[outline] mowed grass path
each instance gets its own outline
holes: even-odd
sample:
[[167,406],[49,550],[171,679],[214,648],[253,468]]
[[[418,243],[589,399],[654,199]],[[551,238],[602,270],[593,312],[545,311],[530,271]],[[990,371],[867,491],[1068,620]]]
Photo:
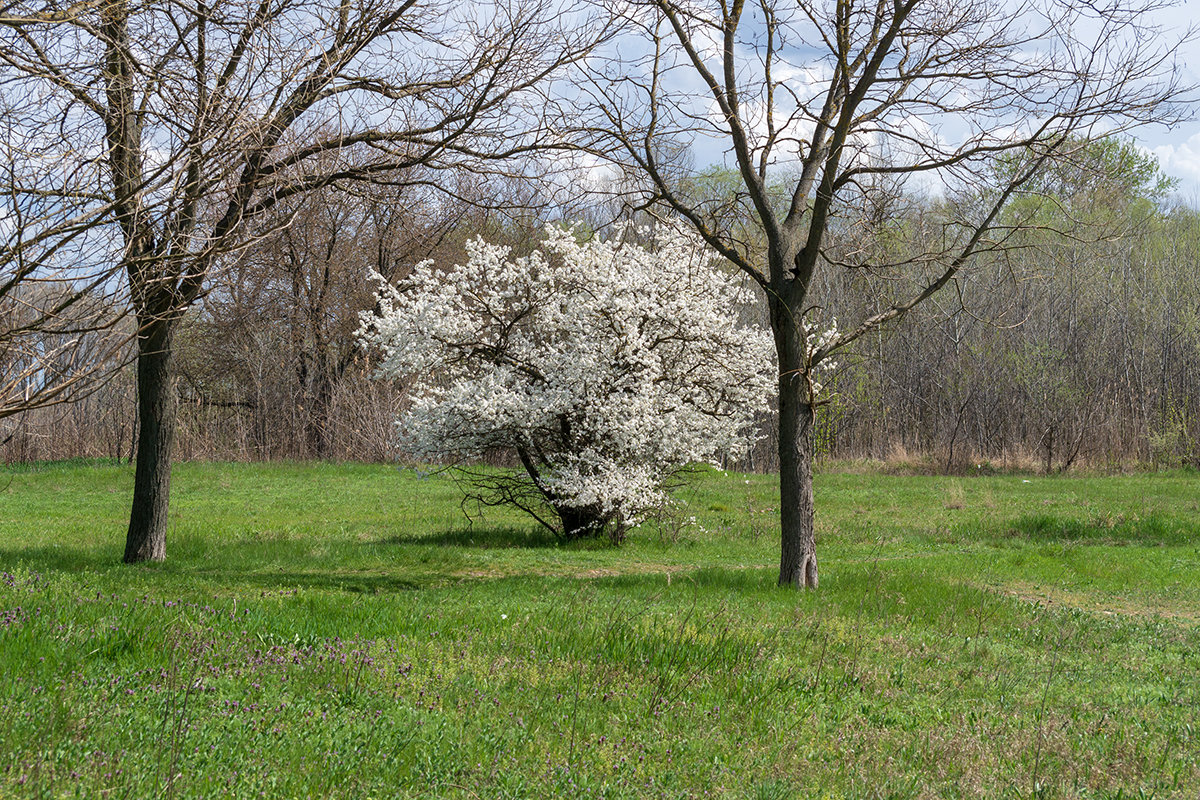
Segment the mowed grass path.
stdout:
[[1144,797],[1198,797],[1200,786],[1200,476],[1186,473],[1108,477],[908,477],[823,473],[816,478],[821,589],[803,594],[776,589],[777,503],[773,477],[704,472],[679,493],[682,512],[698,525],[645,525],[620,549],[594,542],[563,547],[515,514],[492,509],[469,525],[453,481],[382,466],[182,464],[176,468],[167,563],[134,567],[119,565],[133,475],[128,467],[64,464],[0,471],[0,796],[29,797]]

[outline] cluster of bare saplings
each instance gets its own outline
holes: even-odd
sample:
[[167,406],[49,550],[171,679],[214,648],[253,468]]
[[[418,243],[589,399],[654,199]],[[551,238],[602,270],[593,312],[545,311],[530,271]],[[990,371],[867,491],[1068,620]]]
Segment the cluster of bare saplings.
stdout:
[[[1190,214],[1164,211],[1158,175],[1105,136],[1184,119],[1193,95],[1176,62],[1179,44],[1157,27],[1159,0],[1037,2],[1008,8],[990,2],[675,2],[592,3],[234,0],[139,4],[116,0],[79,4],[17,0],[0,9],[0,320],[0,401],[5,457],[23,459],[98,451],[137,463],[125,561],[164,559],[171,464],[175,457],[382,457],[395,389],[372,388],[350,334],[370,297],[366,266],[397,280],[422,257],[457,258],[464,238],[481,232],[528,244],[539,221],[589,215],[596,228],[629,212],[686,225],[759,292],[779,363],[778,408],[752,466],[780,472],[781,585],[817,586],[811,465],[817,452],[883,454],[894,446],[940,454],[951,467],[966,458],[1040,454],[1052,470],[1086,457],[1185,455],[1194,437],[1192,284],[1161,241],[1186,243]],[[832,405],[816,397],[814,377],[834,357],[842,365]],[[837,317],[838,334],[811,348],[805,328]],[[1153,225],[1181,232],[1155,239]]]

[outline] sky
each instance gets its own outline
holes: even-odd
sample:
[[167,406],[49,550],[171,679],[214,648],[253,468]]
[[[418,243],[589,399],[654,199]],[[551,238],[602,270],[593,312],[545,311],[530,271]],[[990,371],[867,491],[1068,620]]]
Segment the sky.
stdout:
[[1164,173],[1178,180],[1176,196],[1193,206],[1200,207],[1200,122],[1189,122],[1170,131],[1158,130],[1146,130],[1135,138],[1140,145],[1150,151],[1158,158]]
[[[1179,181],[1176,195],[1193,206],[1200,207],[1200,104],[1193,113],[1197,118],[1169,130],[1161,128],[1147,128],[1137,131],[1134,137],[1138,144],[1157,156],[1164,172]],[[1200,25],[1200,0],[1188,0],[1163,11],[1159,22],[1167,32],[1173,31],[1178,35],[1192,25]],[[1200,36],[1182,47],[1179,54],[1185,82],[1200,86]]]
[[[1118,135],[1132,138],[1140,147],[1157,158],[1164,173],[1178,181],[1175,192],[1177,199],[1195,208],[1200,208],[1200,0],[1162,0],[1165,6],[1139,20],[1159,28],[1163,44],[1185,37],[1189,28],[1198,27],[1197,31],[1175,51],[1182,84],[1197,87],[1190,92],[1193,101],[1189,118],[1169,129],[1160,125],[1129,129]],[[699,166],[716,165],[733,166],[726,136],[709,137],[701,135],[690,141]],[[679,85],[703,104],[707,95],[707,88],[700,84],[688,67],[678,73],[672,73],[672,81],[684,81]],[[937,122],[938,133],[912,131],[915,138],[948,136],[948,141],[954,141],[957,123],[951,117]],[[810,84],[823,90],[826,77],[815,71],[809,77],[806,70],[799,70],[791,83],[802,87]],[[937,194],[942,186],[937,175],[929,172],[921,189]],[[716,127],[722,127],[718,110],[713,106],[708,113]],[[804,63],[803,52],[797,51],[790,60],[792,66]],[[1152,4],[1160,0],[1131,0],[1120,5]],[[1099,14],[1104,3],[1092,5]],[[780,107],[781,118],[786,116],[786,110]],[[701,41],[700,51],[705,52],[705,43]],[[788,163],[785,155],[778,163]],[[1088,39],[1085,29],[1081,40]],[[781,77],[778,67],[774,77]],[[913,118],[920,123],[924,118]]]

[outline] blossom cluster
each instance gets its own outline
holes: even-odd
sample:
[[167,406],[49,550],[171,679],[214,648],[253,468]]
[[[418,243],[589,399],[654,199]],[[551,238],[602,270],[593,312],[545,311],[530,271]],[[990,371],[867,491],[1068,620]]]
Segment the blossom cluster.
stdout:
[[410,381],[414,401],[398,422],[402,446],[415,458],[440,462],[468,460],[496,450],[516,453],[527,470],[519,479],[563,520],[582,517],[592,525],[624,529],[667,500],[663,483],[684,465],[742,453],[752,440],[753,415],[768,408],[777,384],[772,342],[766,331],[737,324],[737,309],[751,300],[748,290],[720,267],[699,240],[675,230],[625,231],[610,239],[580,240],[576,230],[550,227],[540,248],[526,257],[512,257],[510,249],[478,240],[469,243],[467,261],[441,273],[422,263],[406,286],[381,289],[377,314],[365,316],[360,338],[382,352],[381,375]]
[[823,329],[807,323],[802,323],[806,338],[806,355],[808,366],[807,372],[810,391],[810,401],[814,401],[824,390],[822,376],[837,370],[838,363],[824,358],[816,362],[817,355],[824,352],[839,340],[840,332],[837,326],[837,321],[835,317],[830,320],[829,326]]

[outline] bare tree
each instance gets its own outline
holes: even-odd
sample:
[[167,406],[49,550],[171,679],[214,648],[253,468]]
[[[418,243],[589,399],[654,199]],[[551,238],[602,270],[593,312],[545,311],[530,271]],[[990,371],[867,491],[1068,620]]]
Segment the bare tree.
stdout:
[[[487,224],[493,208],[507,201],[462,185],[475,182],[475,175],[458,176],[456,197],[421,186],[411,172],[402,178],[406,185],[366,185],[313,193],[274,212],[262,222],[267,230],[277,227],[273,214],[288,214],[293,222],[255,243],[213,278],[214,287],[187,328],[185,346],[180,349],[181,394],[195,407],[244,416],[255,433],[254,450],[267,457],[332,458],[346,420],[337,418],[337,395],[362,379],[364,353],[353,335],[361,323],[360,314],[373,308],[378,287],[372,271],[396,281],[426,257],[449,263],[461,255],[461,242]],[[489,191],[504,181],[488,180]],[[448,175],[438,179],[449,189]]]
[[75,207],[54,188],[77,180],[66,167],[50,159],[28,158],[37,148],[36,140],[17,126],[20,105],[9,101],[7,92],[0,94],[0,178],[0,420],[36,407],[70,402],[95,387],[95,379],[109,372],[125,351],[129,338],[116,333],[124,310],[114,294],[116,268],[81,273],[71,268],[73,261],[89,250],[88,230],[95,224],[100,209]]
[[48,213],[81,222],[62,235],[88,240],[79,269],[96,276],[119,270],[137,326],[139,437],[133,502],[124,560],[163,560],[175,415],[172,385],[174,338],[182,317],[206,290],[214,266],[254,241],[254,222],[285,201],[329,186],[379,179],[416,166],[484,169],[482,162],[528,152],[547,134],[539,97],[528,92],[557,68],[582,56],[594,29],[564,15],[547,25],[547,9],[535,4],[500,2],[470,5],[404,0],[345,0],[336,4],[303,0],[207,0],[143,4],[120,0],[78,3],[16,1],[0,10],[0,82],[5,112],[24,142],[6,194],[47,196]]
[[25,274],[20,281],[9,275],[8,285],[0,288],[0,420],[37,408],[74,402],[97,388],[102,380],[128,360],[132,335],[123,322],[123,308],[113,305],[108,294],[96,285],[80,286],[63,276],[39,272]]
[[[779,363],[779,457],[781,492],[780,585],[816,587],[818,578],[813,521],[812,458],[816,399],[811,376],[827,357],[914,308],[951,282],[976,256],[1005,248],[1013,228],[1000,213],[1049,162],[1095,134],[1176,119],[1186,91],[1176,76],[1172,42],[1146,20],[1161,7],[1155,0],[1096,4],[1077,0],[1011,5],[983,0],[831,0],[823,2],[633,0],[624,7],[627,22],[642,33],[642,44],[597,65],[592,77],[593,123],[584,133],[592,151],[606,155],[643,180],[645,206],[663,207],[692,224],[705,240],[760,286],[766,295]],[[917,276],[918,286],[910,295],[887,294],[825,346],[812,347],[808,335],[831,270]],[[735,197],[695,194],[684,153],[707,142],[721,144],[740,178]],[[917,227],[904,222],[904,193],[919,190],[942,196],[936,214]],[[754,236],[728,223],[732,201],[757,223]]]

